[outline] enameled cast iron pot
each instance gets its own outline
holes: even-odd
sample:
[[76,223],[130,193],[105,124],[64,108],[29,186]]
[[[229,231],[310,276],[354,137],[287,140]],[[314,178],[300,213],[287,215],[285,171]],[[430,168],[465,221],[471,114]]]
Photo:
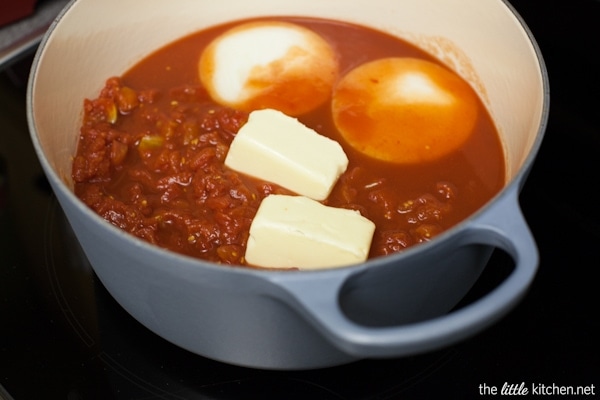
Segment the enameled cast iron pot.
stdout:
[[[364,358],[396,357],[427,351],[459,341],[484,329],[508,312],[523,296],[535,275],[538,263],[537,247],[518,206],[518,196],[542,140],[549,108],[547,76],[539,50],[524,24],[507,3],[500,0],[254,0],[172,0],[78,0],[70,3],[50,28],[36,55],[29,84],[27,105],[32,141],[49,181],[85,253],[103,285],[130,314],[161,337],[197,354],[232,364],[271,369],[306,369],[337,365]],[[397,35],[436,55],[474,85],[497,124],[505,146],[508,182],[500,193],[472,217],[428,243],[401,253],[345,268],[308,272],[275,272],[214,265],[159,249],[124,233],[100,218],[73,195],[70,171],[78,135],[83,99],[96,97],[107,77],[118,75],[153,50],[188,33],[226,21],[262,15],[300,15],[338,19],[370,26]],[[515,269],[501,284],[478,301],[456,311],[450,311],[477,280],[494,248],[505,250],[514,260]]]

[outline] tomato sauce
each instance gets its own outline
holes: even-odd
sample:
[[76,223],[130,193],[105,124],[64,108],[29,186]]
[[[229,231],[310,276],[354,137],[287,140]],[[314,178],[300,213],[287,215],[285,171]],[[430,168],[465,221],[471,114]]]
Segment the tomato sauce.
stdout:
[[[236,132],[247,120],[247,113],[218,105],[211,100],[198,78],[198,60],[202,50],[208,43],[236,23],[232,23],[197,32],[172,43],[150,55],[121,76],[109,78],[98,97],[84,100],[84,119],[72,170],[76,195],[102,217],[131,234],[169,250],[221,264],[245,265],[244,254],[249,228],[261,200],[270,193],[290,193],[281,187],[249,177],[225,168],[223,161]],[[349,166],[336,185],[325,204],[358,210],[377,225],[369,257],[386,255],[431,239],[469,216],[501,190],[505,182],[505,164],[501,141],[488,113],[481,104],[475,131],[460,149],[435,161],[413,165],[401,165],[369,158],[346,144],[334,125],[329,103],[297,118],[304,124],[340,143],[349,157]],[[341,75],[367,61],[390,56],[411,56],[437,62],[432,57],[407,43],[372,29],[334,21],[305,18],[278,18],[308,27],[321,35],[333,45],[339,58]]]

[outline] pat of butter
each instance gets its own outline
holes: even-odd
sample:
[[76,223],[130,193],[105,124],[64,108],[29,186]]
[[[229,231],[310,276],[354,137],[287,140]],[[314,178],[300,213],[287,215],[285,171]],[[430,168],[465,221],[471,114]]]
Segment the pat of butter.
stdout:
[[263,200],[251,225],[245,258],[250,265],[269,268],[287,268],[314,269],[347,266],[365,261],[368,256],[375,228],[375,224],[356,211],[326,206],[316,201],[303,196],[270,195]]
[[317,133],[294,118],[290,117],[279,111],[271,109],[250,112],[248,122],[242,126],[233,141],[225,160],[225,165],[235,170],[279,185],[298,194],[318,200],[326,200],[340,175],[347,169],[348,159],[339,143]]

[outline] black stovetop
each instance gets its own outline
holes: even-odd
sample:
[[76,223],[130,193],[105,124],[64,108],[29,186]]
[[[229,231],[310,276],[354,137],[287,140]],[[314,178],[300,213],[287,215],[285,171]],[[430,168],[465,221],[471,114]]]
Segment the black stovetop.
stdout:
[[[25,114],[25,83],[31,58],[27,56],[3,71],[0,77],[0,399],[336,399],[369,399],[428,398],[461,399],[482,397],[481,389],[523,383],[531,396],[533,387],[544,385],[556,393],[561,387],[582,386],[597,395],[600,387],[598,281],[594,278],[599,267],[600,225],[599,168],[595,161],[600,161],[600,63],[595,56],[600,46],[600,2],[596,0],[515,0],[511,2],[529,26],[540,46],[548,68],[551,87],[551,108],[549,124],[541,151],[521,195],[522,207],[541,251],[540,270],[527,296],[508,316],[479,335],[448,348],[416,356],[389,360],[365,360],[344,366],[313,371],[293,372],[262,371],[226,365],[189,353],[161,339],[136,322],[107,293],[82,257],[59,208],[43,177],[28,136]],[[493,284],[505,270],[506,260],[499,253],[493,257],[475,291]],[[596,396],[571,396],[570,398],[592,398]]]

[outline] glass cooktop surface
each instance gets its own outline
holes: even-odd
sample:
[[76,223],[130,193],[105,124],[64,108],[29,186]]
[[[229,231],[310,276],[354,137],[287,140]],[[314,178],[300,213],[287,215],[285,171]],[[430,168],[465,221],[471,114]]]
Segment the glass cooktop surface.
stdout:
[[[595,0],[542,1],[516,0],[511,2],[531,29],[542,51],[549,73],[551,88],[550,118],[544,142],[521,196],[522,208],[540,249],[540,269],[527,296],[506,317],[478,335],[446,348],[406,358],[360,361],[337,367],[306,371],[264,371],[228,365],[187,352],[152,333],[122,309],[99,282],[82,253],[42,173],[29,138],[25,114],[25,92],[31,54],[23,54],[0,73],[0,399],[326,399],[473,398],[519,390],[556,395],[570,387],[588,391],[569,398],[594,398],[600,385],[598,283],[596,276],[600,238],[598,158],[600,154],[600,125],[597,114],[600,103],[599,61],[592,54],[600,43],[600,2]],[[485,293],[511,272],[511,261],[501,253],[494,254],[481,278],[465,299],[465,303]]]

